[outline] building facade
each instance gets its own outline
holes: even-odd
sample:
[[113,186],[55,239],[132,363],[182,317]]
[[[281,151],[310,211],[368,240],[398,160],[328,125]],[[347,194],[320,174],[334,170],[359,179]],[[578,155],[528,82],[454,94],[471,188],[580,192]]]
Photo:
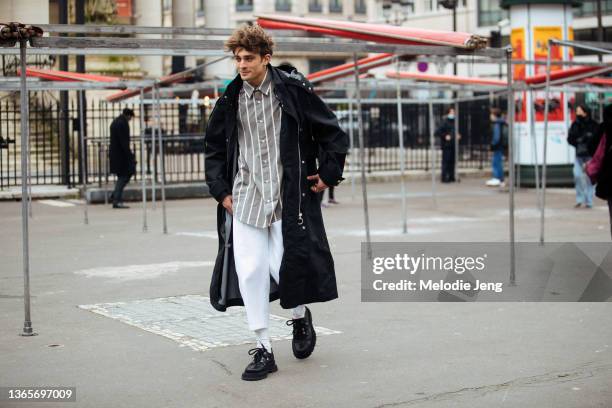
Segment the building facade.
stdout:
[[[404,25],[416,28],[432,28],[452,31],[455,25],[456,30],[491,37],[495,44],[495,37],[499,35],[501,41],[494,45],[508,45],[510,33],[509,12],[500,7],[500,0],[457,0],[457,6],[455,12],[442,6],[438,0],[407,0],[402,1],[376,0],[373,12],[372,22]],[[597,29],[596,0],[584,0],[582,6],[573,10],[573,26],[575,40],[592,41],[597,41]],[[499,75],[499,69],[493,66],[471,66],[467,63],[458,67],[458,75],[494,77]],[[604,29],[604,41],[612,41],[612,0],[601,0],[602,10],[602,21]],[[439,73],[452,74],[452,64],[430,65],[429,73]],[[584,52],[576,52],[576,60],[596,61],[597,57]],[[398,4],[403,3],[403,8]]]
[[[207,27],[214,27],[233,28],[247,22],[256,21],[254,16],[268,14],[297,16],[310,18],[335,19],[366,22],[374,18],[376,0],[227,0],[222,2],[214,0],[204,0],[200,2],[203,7]],[[288,63],[294,66],[300,71],[306,74],[341,64],[352,58],[350,54],[333,52],[301,54],[303,53],[279,52],[273,56],[273,64]],[[227,78],[232,76],[236,73],[230,60],[210,67],[207,71],[211,77]]]

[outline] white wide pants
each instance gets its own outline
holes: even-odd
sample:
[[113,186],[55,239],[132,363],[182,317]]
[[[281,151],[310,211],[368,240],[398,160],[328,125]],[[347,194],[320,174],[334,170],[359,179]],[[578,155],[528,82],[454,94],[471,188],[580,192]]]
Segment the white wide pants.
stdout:
[[[257,228],[241,222],[233,218],[233,245],[234,259],[239,282],[239,289],[245,305],[249,329],[253,331],[269,327],[269,307],[270,275],[279,284],[279,272],[283,254],[282,221],[273,222],[268,228]],[[305,308],[301,305],[293,309],[293,318],[303,317]]]

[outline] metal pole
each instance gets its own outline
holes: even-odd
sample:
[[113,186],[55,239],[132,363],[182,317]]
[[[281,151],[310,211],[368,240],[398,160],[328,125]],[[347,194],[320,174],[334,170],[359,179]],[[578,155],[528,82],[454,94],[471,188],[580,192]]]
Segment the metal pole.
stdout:
[[143,223],[142,232],[148,232],[147,219],[147,208],[146,204],[147,200],[146,196],[147,192],[145,174],[145,140],[144,109],[144,105],[142,102],[144,99],[144,90],[142,87],[140,90],[140,98],[141,102],[139,107],[140,119],[140,143],[141,141],[140,150],[141,174],[142,191],[143,219]]
[[[26,146],[26,148],[28,159],[28,188],[29,192],[28,197],[27,203],[28,201],[28,214],[29,218],[33,218],[32,205],[32,179],[31,164],[30,147],[30,143],[28,142]],[[28,112],[28,117],[29,115],[29,111]],[[29,116],[28,119],[29,121]],[[28,108],[29,109],[29,105]]]
[[534,165],[534,172],[536,193],[537,197],[537,201],[538,209],[541,209],[541,196],[539,174],[538,161],[537,146],[535,130],[536,115],[534,103],[535,101],[535,96],[534,91],[529,91],[531,103],[530,106],[530,114],[531,118],[530,123],[530,129],[532,145]]
[[[108,174],[109,174],[108,170],[109,165],[107,143],[103,143],[104,152],[103,150],[104,164],[104,178],[105,176],[104,185],[104,198],[105,206],[109,204],[108,201]],[[108,142],[110,139],[110,135],[108,135],[109,129],[107,114],[108,110],[108,105],[104,100],[103,103],[105,108],[104,111],[104,123],[103,127],[104,131],[105,139]]]
[[511,61],[512,49],[508,47],[506,56],[507,68],[507,73],[508,91],[507,95],[508,117],[508,140],[509,180],[509,218],[510,252],[510,285],[514,286],[516,283],[516,277],[515,273],[516,265],[515,230],[515,217],[514,213],[515,197],[514,198],[515,187],[514,137],[513,134],[515,118],[515,103],[513,90],[512,59]]
[[[349,125],[349,130],[350,152],[354,154],[354,140],[353,117],[353,102],[349,97],[349,111],[348,115]],[[355,163],[355,158],[353,157],[350,162],[351,164],[350,169],[351,167],[351,200],[354,200],[355,192],[355,172],[356,168]]]
[[436,158],[435,151],[434,128],[435,125],[434,120],[433,108],[433,104],[431,101],[428,103],[429,113],[429,117],[430,125],[429,123],[430,133],[430,157],[431,179],[431,191],[434,208],[437,205],[436,189],[435,174],[435,162]]
[[542,177],[540,219],[540,245],[544,245],[545,216],[547,173],[547,155],[549,108],[550,86],[550,66],[552,41],[548,40],[548,48],[546,64],[546,78],[545,99],[544,122],[543,160]]
[[29,113],[28,98],[26,84],[26,48],[27,40],[22,39],[20,42],[20,114],[21,136],[21,173],[22,195],[22,257],[24,280],[24,302],[25,314],[23,330],[19,335],[26,336],[30,336],[37,335],[33,332],[30,311],[30,292],[29,269],[29,250],[28,207],[29,194],[28,183],[28,161],[29,127]]
[[397,72],[396,89],[397,99],[398,131],[400,155],[400,172],[401,192],[402,214],[402,229],[403,233],[407,233],[407,209],[406,198],[405,175],[405,154],[403,136],[403,118],[401,92],[399,75],[400,67],[400,62],[398,57],[396,66]]
[[[517,137],[517,143],[514,149],[514,160],[515,170],[517,169],[516,167],[516,163],[518,159],[519,153],[521,150],[521,137]],[[515,178],[516,179],[515,183],[515,187],[517,190],[520,189],[521,185],[521,173],[522,172],[518,171]]]
[[87,183],[87,177],[86,173],[87,169],[86,160],[86,146],[84,122],[84,95],[83,91],[78,91],[80,101],[79,106],[79,120],[80,130],[79,134],[81,143],[81,161],[82,184],[82,188],[84,199],[84,223],[86,226],[89,222],[88,217],[88,206]]
[[363,130],[363,124],[360,93],[359,72],[357,61],[357,54],[353,53],[354,70],[355,80],[355,93],[357,106],[358,124],[358,131],[360,147],[360,151],[361,181],[363,197],[365,227],[366,231],[367,255],[368,259],[371,259],[372,254],[370,234],[369,219],[367,196],[367,192],[365,168],[365,146]]
[[597,96],[598,107],[599,119],[600,122],[603,122],[603,111],[605,99],[605,94],[601,93],[598,93]]
[[[596,0],[597,29],[597,42],[603,42],[604,33],[603,29],[601,0]],[[599,116],[600,122],[603,122],[603,99],[605,98],[605,94],[601,93],[597,93],[599,112]],[[603,61],[603,54],[598,52],[598,60],[601,64]]]
[[165,163],[163,145],[163,138],[161,126],[161,120],[160,97],[159,89],[156,84],[154,88],[154,92],[156,101],[156,107],[157,125],[159,141],[160,166],[161,174],[160,178],[161,186],[162,211],[163,227],[163,233],[166,234],[168,233],[167,225],[166,208],[165,185]]
[[[602,43],[603,41],[604,43],[604,34],[602,18],[602,3],[601,5],[602,0],[596,0],[596,5],[597,27],[597,41]],[[598,55],[598,60],[600,63],[603,62],[603,56],[600,52]],[[603,117],[602,120],[603,122]]]
[[460,182],[459,173],[459,103],[456,101],[454,105],[455,109],[454,130],[455,136],[454,140],[455,148],[455,153],[454,174],[456,182]]
[[[153,167],[153,172],[151,181],[152,199],[151,198],[152,206],[152,210],[156,210],[156,190],[157,168],[156,140],[156,133],[158,129],[158,123],[154,123],[151,127],[151,151]],[[154,105],[155,115],[155,120],[159,122],[159,117],[157,116],[157,112],[156,105]],[[154,86],[151,90],[152,99],[155,99],[154,91],[155,87]]]

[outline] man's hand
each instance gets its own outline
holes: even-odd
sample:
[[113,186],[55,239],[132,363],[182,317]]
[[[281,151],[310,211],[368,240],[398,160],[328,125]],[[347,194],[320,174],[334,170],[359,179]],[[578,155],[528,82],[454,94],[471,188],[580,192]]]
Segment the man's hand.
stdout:
[[223,207],[231,214],[229,215],[233,215],[233,210],[232,205],[233,207],[233,202],[232,195],[228,195],[223,199],[222,203]]
[[313,174],[315,175],[307,176],[308,181],[309,180],[315,180],[316,184],[310,187],[313,192],[317,193],[323,191],[328,187],[320,178],[318,174]]
[[445,140],[449,141],[451,140],[451,136],[452,135],[448,134],[445,136]]

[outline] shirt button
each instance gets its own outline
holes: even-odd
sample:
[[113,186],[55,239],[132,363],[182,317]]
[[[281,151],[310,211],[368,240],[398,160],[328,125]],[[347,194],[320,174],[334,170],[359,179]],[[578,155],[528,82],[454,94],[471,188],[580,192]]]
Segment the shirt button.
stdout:
[[302,160],[302,164],[306,163],[304,162],[306,161]]
[[305,196],[305,193],[302,193],[302,196]]
[[258,120],[258,123],[263,123],[263,120]]

